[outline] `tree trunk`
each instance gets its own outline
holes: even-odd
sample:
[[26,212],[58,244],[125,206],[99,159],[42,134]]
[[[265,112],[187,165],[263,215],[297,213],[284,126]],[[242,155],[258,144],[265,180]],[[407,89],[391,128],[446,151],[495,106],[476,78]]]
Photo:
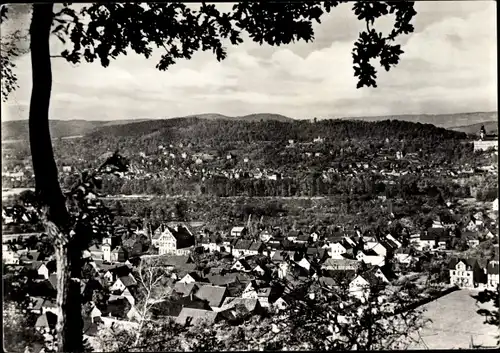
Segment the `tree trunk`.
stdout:
[[30,41],[32,72],[32,90],[29,115],[29,125],[30,143],[36,187],[36,193],[41,204],[46,210],[47,221],[52,222],[57,228],[49,227],[55,248],[57,267],[57,306],[58,310],[57,333],[58,350],[62,352],[81,352],[83,324],[81,315],[80,292],[80,285],[78,281],[71,280],[70,277],[79,278],[81,255],[81,250],[75,247],[72,240],[69,244],[60,240],[68,236],[70,225],[70,216],[65,204],[65,198],[59,185],[58,174],[53,152],[49,127],[49,110],[52,82],[49,40],[53,17],[53,4],[33,4],[33,12],[30,30]]

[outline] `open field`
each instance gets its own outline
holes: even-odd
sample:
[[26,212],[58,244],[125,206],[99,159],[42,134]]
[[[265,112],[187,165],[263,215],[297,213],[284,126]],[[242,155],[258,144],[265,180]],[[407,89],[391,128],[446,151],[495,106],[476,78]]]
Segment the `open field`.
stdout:
[[423,306],[426,310],[424,316],[432,320],[420,333],[422,339],[420,343],[411,345],[409,349],[453,349],[468,348],[472,338],[474,345],[482,345],[488,347],[493,347],[496,343],[496,337],[499,333],[499,329],[491,325],[484,324],[484,318],[476,313],[479,308],[493,309],[493,305],[487,304],[476,304],[476,300],[472,296],[477,292],[465,290],[460,290],[451,293]]

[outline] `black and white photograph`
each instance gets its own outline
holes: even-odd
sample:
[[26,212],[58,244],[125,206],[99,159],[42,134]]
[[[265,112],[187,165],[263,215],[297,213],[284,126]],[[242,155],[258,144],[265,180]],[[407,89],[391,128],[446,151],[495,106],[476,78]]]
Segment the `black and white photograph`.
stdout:
[[293,351],[500,349],[499,315],[497,1],[290,1],[4,3],[1,7],[2,284],[3,351],[24,353],[139,352]]

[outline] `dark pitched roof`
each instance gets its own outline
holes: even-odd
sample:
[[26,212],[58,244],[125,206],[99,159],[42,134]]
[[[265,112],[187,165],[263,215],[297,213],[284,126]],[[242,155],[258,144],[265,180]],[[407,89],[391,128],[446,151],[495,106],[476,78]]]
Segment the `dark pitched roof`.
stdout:
[[52,273],[51,275],[50,273],[48,280],[54,289],[57,289],[57,275],[56,273]]
[[196,291],[195,296],[203,300],[207,300],[211,307],[219,307],[222,303],[226,294],[226,287],[207,285],[202,286]]
[[165,255],[164,255],[159,257],[158,257],[164,265],[168,266],[172,266],[175,268],[181,268],[186,269],[190,267],[190,264],[192,268],[192,262],[190,257],[188,256]]
[[231,283],[239,281],[239,279],[236,273],[227,273],[229,274],[221,275],[214,275],[210,274],[206,277],[211,284],[219,286],[225,286]]
[[253,241],[249,247],[248,250],[252,250],[256,251],[260,250],[263,245],[263,242],[261,241]]
[[199,289],[199,284],[195,283],[187,283],[176,282],[173,288],[174,292],[178,293],[184,296],[188,296]]
[[499,262],[497,261],[491,261],[488,263],[487,270],[487,274],[498,275],[499,275]]
[[119,277],[119,279],[127,288],[130,287],[137,285],[137,282],[133,276],[129,274],[130,275],[124,276]]
[[252,268],[248,262],[244,259],[240,259],[236,261],[235,264],[239,262],[244,269],[249,271],[249,270],[253,269]]
[[423,232],[420,236],[421,241],[422,240],[435,240],[437,236],[440,241],[447,239],[449,237],[449,233],[446,229],[442,228],[429,228],[428,227],[427,232]]
[[234,243],[233,248],[236,250],[248,250],[250,247],[252,243],[252,240],[240,239],[239,239]]
[[196,245],[195,244],[195,239],[193,235],[191,233],[186,226],[182,225],[178,225],[176,229],[172,228],[168,228],[177,241],[177,249],[181,249]]
[[454,258],[450,259],[449,265],[449,269],[455,269],[457,264],[462,261],[466,266],[468,271],[472,270],[473,269],[477,266],[478,267],[480,267],[480,265],[477,258],[460,258],[452,257]]
[[51,312],[46,312],[46,313],[39,316],[35,324],[35,327],[46,328],[54,329],[56,325],[57,321],[57,315]]
[[106,308],[102,311],[103,316],[109,316],[109,315],[116,318],[125,318],[131,306],[127,299],[123,298],[118,298],[120,299],[112,300],[108,301]]
[[184,307],[181,311],[178,317],[176,319],[177,324],[184,324],[189,323],[192,325],[196,325],[202,323],[202,322],[213,323],[217,320],[218,313],[213,311],[204,310]]

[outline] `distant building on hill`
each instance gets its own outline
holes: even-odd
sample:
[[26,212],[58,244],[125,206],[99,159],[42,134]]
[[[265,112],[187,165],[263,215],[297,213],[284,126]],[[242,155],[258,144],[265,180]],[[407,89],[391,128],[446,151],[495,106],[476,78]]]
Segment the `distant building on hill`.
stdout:
[[487,150],[491,148],[498,150],[498,136],[496,135],[487,135],[485,130],[484,125],[483,125],[480,130],[479,135],[479,140],[474,141],[474,151]]

